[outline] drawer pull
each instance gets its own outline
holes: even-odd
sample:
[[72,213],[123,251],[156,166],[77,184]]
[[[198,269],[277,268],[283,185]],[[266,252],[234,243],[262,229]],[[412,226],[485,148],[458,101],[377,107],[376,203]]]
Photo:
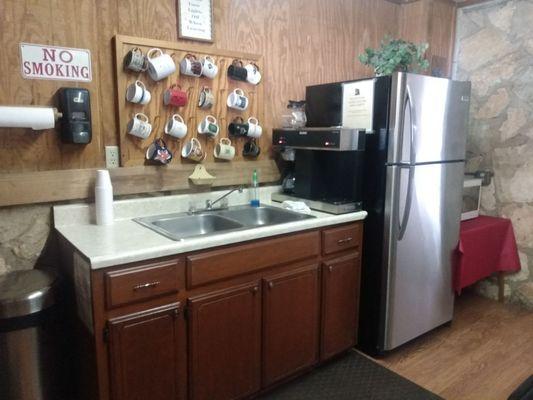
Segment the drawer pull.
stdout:
[[155,282],[151,282],[135,285],[133,288],[134,292],[135,291],[143,289],[152,288],[158,286],[160,283],[160,281],[153,281]]
[[351,237],[346,237],[348,238],[338,240],[337,243],[340,246],[346,243],[348,243],[354,239]]

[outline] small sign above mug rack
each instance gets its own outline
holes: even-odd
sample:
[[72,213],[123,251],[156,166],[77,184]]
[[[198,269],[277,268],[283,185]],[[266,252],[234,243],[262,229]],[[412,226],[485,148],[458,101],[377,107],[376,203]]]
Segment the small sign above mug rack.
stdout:
[[177,7],[178,25],[178,34],[180,39],[188,39],[209,42],[213,42],[214,30],[213,26],[214,22],[213,17],[213,0],[177,0],[176,7]]
[[[163,138],[169,151],[173,154],[171,165],[200,163],[230,163],[244,161],[264,160],[269,159],[270,139],[266,131],[261,135],[260,125],[264,120],[264,91],[262,82],[254,83],[228,78],[228,69],[237,60],[264,73],[261,55],[216,49],[182,42],[174,42],[115,35],[118,117],[120,133],[121,166],[126,167],[146,165],[146,151],[154,140]],[[212,60],[219,72],[211,78],[207,75],[192,76],[193,64],[190,75],[179,71],[180,61],[185,61],[192,56]],[[131,68],[132,62],[137,66],[133,48],[145,55],[152,49],[160,49],[165,56],[172,59],[177,69],[167,69],[166,63],[162,63],[159,70],[151,73],[150,65],[144,65],[141,57],[135,72]],[[245,121],[252,121],[253,131],[242,137],[230,133],[230,124],[239,118]],[[236,154],[231,160],[226,160],[215,154],[215,147],[225,138],[229,138]],[[242,109],[227,102],[233,98],[232,93],[239,94],[245,92],[247,105]],[[187,146],[192,146],[191,140],[198,144],[201,160],[182,156],[188,152]],[[213,122],[218,126],[217,131],[207,135],[203,128],[204,121]],[[253,154],[245,150],[245,144],[252,140],[258,150]],[[203,106],[207,93],[213,104],[208,108]],[[160,80],[157,71],[166,72]],[[130,68],[124,69],[125,59]],[[187,101],[179,101],[184,95]]]

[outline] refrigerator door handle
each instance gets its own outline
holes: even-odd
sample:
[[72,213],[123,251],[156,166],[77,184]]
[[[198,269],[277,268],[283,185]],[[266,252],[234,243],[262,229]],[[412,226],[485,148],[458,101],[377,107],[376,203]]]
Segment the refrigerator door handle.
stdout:
[[[415,109],[414,102],[411,92],[410,86],[407,83],[406,88],[406,108],[409,107],[410,124],[409,128],[410,132],[410,164],[412,165],[416,163],[416,157],[415,134],[415,130],[414,121],[416,121]],[[405,116],[404,119],[405,122]]]
[[[412,199],[413,185],[415,169],[413,165],[408,167],[402,167],[404,168],[409,168],[406,196],[404,209],[403,214],[399,222],[399,226],[398,241],[402,240],[405,234],[410,214]],[[401,175],[401,169],[400,171],[400,177]],[[401,186],[401,180],[400,183]]]

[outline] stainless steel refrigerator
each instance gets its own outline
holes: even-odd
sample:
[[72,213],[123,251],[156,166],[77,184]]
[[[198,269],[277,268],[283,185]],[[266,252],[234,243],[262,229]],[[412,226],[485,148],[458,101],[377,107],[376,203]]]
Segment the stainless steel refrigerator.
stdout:
[[360,343],[363,350],[373,353],[391,350],[453,319],[454,298],[452,283],[453,257],[458,241],[462,196],[466,137],[470,97],[470,83],[407,73],[398,73],[391,76],[374,79],[374,132],[367,135],[364,208],[369,214],[365,224],[360,325]]

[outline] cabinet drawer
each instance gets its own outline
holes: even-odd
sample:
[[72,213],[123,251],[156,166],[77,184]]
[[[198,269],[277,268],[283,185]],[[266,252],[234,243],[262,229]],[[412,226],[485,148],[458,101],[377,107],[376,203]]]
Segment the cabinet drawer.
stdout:
[[360,249],[362,233],[362,223],[356,223],[335,228],[327,229],[322,232],[322,249],[324,255],[326,255],[349,249]]
[[187,287],[194,287],[227,278],[231,278],[240,275],[281,264],[318,256],[320,251],[319,231],[288,235],[281,238],[269,239],[247,244],[234,246],[224,249],[209,251],[187,257]]
[[109,309],[117,306],[148,299],[156,296],[178,292],[183,286],[183,281],[180,277],[180,266],[184,262],[181,260],[170,260],[170,261],[155,263],[132,268],[118,270],[105,273],[106,304]]

